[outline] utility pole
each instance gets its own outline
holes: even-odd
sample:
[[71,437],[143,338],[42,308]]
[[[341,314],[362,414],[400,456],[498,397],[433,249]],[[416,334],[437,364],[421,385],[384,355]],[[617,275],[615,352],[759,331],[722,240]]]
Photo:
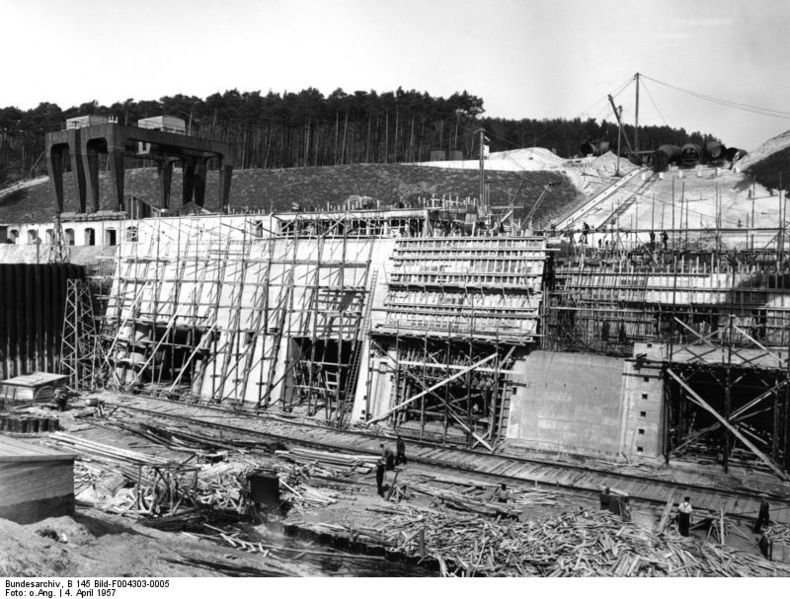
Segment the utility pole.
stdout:
[[484,156],[485,133],[483,128],[478,129],[479,137],[479,153],[480,151],[479,160],[480,186],[480,201],[481,209],[484,213],[488,212],[482,208],[486,205],[485,191]]
[[[617,152],[618,158],[617,163],[616,176],[619,176],[619,166],[621,150],[622,126],[622,121],[621,117],[622,111],[622,106],[615,106],[614,99],[610,93],[608,99],[613,110],[618,123],[618,147]],[[634,153],[632,148],[631,148],[629,139],[626,136],[625,142],[630,154]]]
[[635,81],[635,117],[634,140],[634,151],[637,152],[639,151],[638,138],[639,116],[639,82],[640,74],[637,72],[634,77]]
[[616,171],[615,175],[619,177],[620,175],[619,167],[620,165],[621,149],[622,127],[622,123],[620,117],[622,110],[622,106],[618,106],[615,113],[618,123],[618,133],[617,154]]

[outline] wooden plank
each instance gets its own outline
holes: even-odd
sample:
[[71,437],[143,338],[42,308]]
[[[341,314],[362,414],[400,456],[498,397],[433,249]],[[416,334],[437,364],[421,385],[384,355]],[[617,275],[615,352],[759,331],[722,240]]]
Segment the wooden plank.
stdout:
[[34,500],[59,497],[74,493],[73,480],[73,468],[72,464],[60,461],[48,462],[6,464],[0,467],[0,505],[7,506]]
[[42,446],[6,436],[0,435],[0,463],[10,462],[31,461],[54,461],[58,460],[67,461],[73,461],[76,455],[47,447]]
[[674,492],[672,492],[669,497],[666,503],[657,527],[657,531],[659,534],[663,532],[668,524],[674,502]]

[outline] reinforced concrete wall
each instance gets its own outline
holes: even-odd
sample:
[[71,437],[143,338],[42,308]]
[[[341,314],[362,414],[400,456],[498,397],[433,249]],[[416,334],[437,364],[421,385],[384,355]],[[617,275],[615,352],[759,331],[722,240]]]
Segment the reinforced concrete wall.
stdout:
[[515,392],[511,398],[507,432],[507,439],[539,449],[595,454],[617,455],[621,445],[623,365],[621,359],[590,354],[533,351],[512,367],[522,384],[515,387]]
[[[279,227],[275,217],[203,216],[139,221],[135,242],[124,241],[118,248],[118,265],[107,311],[107,321],[117,327],[116,340],[109,351],[117,382],[127,385],[140,381],[141,368],[157,367],[156,349],[180,346],[176,364],[165,364],[161,381],[171,381],[192,362],[196,369],[190,374],[191,392],[199,397],[255,403],[263,398],[266,405],[305,391],[307,361],[321,361],[307,345],[306,356],[300,356],[299,344],[353,343],[366,307],[372,300],[371,327],[382,321],[389,258],[395,242],[393,238],[366,236],[271,235]],[[365,401],[365,383],[357,386],[355,395]],[[367,369],[366,346],[361,364],[363,382]],[[371,288],[373,271],[379,271],[376,289]],[[316,387],[315,376],[308,376],[311,389]]]
[[655,365],[651,366],[643,365],[638,367],[633,360],[624,360],[623,365],[623,417],[621,450],[626,456],[637,458],[641,457],[656,458],[662,454],[663,438],[663,395],[664,389],[661,368]]

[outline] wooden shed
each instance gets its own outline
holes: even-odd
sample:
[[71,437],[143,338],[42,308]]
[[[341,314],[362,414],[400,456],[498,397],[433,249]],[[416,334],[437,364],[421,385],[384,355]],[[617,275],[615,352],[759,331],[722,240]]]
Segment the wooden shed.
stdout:
[[54,391],[58,387],[66,384],[69,376],[44,372],[33,372],[33,373],[12,378],[0,382],[0,404],[5,403],[7,408],[19,403],[47,402],[54,400]]
[[45,518],[72,514],[74,509],[74,465],[75,455],[23,441],[11,437],[0,435],[0,517],[24,524],[34,522]]

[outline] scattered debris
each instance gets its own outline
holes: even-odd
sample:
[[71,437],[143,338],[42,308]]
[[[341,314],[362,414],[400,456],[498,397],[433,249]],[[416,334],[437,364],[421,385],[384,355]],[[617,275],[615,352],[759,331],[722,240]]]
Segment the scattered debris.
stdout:
[[673,533],[659,535],[637,524],[622,522],[620,518],[608,512],[595,510],[580,510],[546,518],[539,521],[518,522],[510,520],[482,520],[474,516],[463,519],[436,512],[424,513],[411,509],[394,516],[392,530],[397,531],[391,540],[398,549],[410,555],[417,555],[419,551],[417,537],[423,530],[427,553],[441,563],[448,575],[470,576],[740,576],[790,575],[790,566],[774,564],[763,559],[725,547],[682,539]]

